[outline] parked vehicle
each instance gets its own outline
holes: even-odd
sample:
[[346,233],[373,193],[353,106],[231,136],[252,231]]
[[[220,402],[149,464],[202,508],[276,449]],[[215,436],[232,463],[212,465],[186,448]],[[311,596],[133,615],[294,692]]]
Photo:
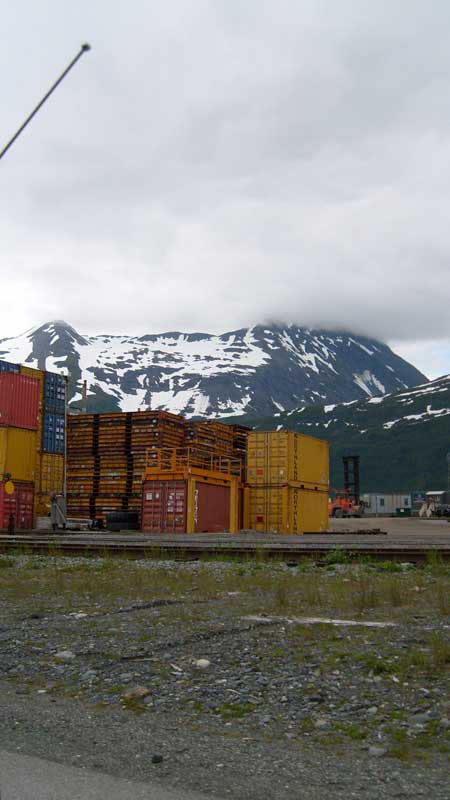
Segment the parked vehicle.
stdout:
[[333,495],[329,498],[328,509],[328,513],[329,517],[339,518],[346,517],[360,517],[364,514],[365,508],[364,502],[360,499],[359,503],[355,503],[355,498],[346,491],[344,490],[334,490]]

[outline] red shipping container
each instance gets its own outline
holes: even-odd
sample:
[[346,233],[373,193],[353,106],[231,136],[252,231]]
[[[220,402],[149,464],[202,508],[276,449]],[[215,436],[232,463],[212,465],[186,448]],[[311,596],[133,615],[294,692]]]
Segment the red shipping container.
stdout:
[[0,426],[9,427],[15,427],[33,430],[37,430],[38,424],[40,389],[40,382],[36,379],[25,375],[13,373],[0,373]]
[[15,530],[25,530],[32,529],[33,523],[34,487],[33,483],[14,483],[15,488],[13,494],[7,494],[4,488],[4,484],[0,481],[0,529],[7,529],[11,513],[14,521],[14,526]]
[[152,480],[144,482],[143,489],[142,522],[142,531],[156,533],[186,533],[187,517],[187,480]]
[[[142,520],[142,531],[152,533],[187,533],[187,510],[188,480],[148,480],[143,485]],[[203,482],[197,479],[194,488],[194,532],[217,532],[228,531],[230,527],[230,487]]]

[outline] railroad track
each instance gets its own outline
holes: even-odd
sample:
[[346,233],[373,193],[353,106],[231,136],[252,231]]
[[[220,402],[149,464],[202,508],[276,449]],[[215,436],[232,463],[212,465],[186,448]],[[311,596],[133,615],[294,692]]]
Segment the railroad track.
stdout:
[[331,551],[339,549],[348,553],[351,558],[364,557],[386,560],[390,559],[416,563],[425,562],[432,553],[443,559],[450,559],[450,538],[440,535],[423,538],[384,536],[379,539],[371,534],[366,537],[358,535],[352,539],[347,535],[338,534],[310,536],[306,538],[265,535],[246,536],[225,534],[154,536],[147,536],[127,534],[83,534],[51,535],[46,534],[0,534],[0,553],[16,552],[37,553],[56,556],[114,556],[130,558],[166,558],[182,560],[195,560],[210,556],[221,557],[276,559],[294,562],[309,558],[320,561]]

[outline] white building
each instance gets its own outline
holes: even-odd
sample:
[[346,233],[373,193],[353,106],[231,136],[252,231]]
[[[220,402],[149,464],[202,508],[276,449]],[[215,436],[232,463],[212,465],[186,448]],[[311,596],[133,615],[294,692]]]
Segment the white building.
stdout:
[[411,493],[374,493],[362,494],[360,498],[364,501],[365,507],[365,513],[369,515],[392,515],[397,513],[397,509],[411,511],[412,507],[412,500]]

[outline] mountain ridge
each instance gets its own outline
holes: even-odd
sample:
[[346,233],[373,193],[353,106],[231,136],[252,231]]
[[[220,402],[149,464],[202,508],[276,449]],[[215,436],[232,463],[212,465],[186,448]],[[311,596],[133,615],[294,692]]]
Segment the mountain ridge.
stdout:
[[71,403],[80,403],[82,380],[88,383],[88,411],[136,410],[148,407],[182,413],[188,417],[202,416],[216,418],[228,415],[238,417],[245,413],[260,416],[286,411],[304,404],[330,403],[375,396],[421,383],[427,379],[416,368],[396,355],[388,346],[376,340],[341,331],[312,330],[295,325],[257,325],[220,334],[169,332],[136,336],[102,334],[94,336],[82,334],[63,320],[53,320],[17,336],[0,339],[0,358],[54,371],[69,370]]
[[255,430],[272,429],[288,429],[313,435],[328,440],[330,444],[330,485],[340,488],[343,484],[342,455],[360,454],[362,491],[423,491],[447,487],[447,453],[450,449],[450,375],[446,375],[427,383],[382,396],[336,404],[330,404],[302,407],[263,418],[253,419],[244,416],[238,421],[252,426]]

